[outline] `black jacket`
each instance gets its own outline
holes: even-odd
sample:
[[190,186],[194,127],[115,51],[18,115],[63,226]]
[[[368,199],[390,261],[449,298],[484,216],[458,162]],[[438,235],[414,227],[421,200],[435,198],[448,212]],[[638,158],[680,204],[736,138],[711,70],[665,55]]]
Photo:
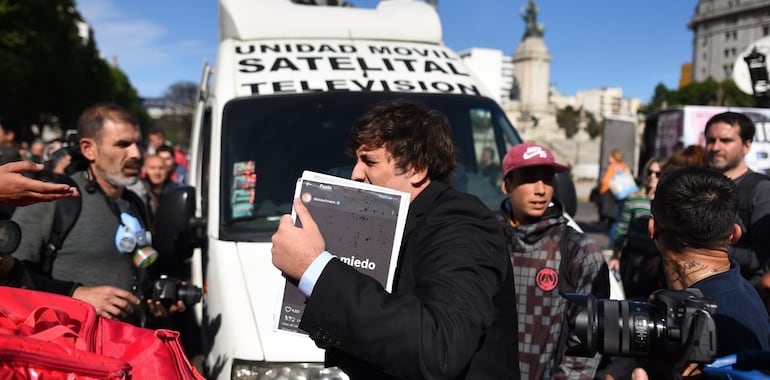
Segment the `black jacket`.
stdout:
[[511,263],[505,248],[505,239],[493,213],[474,196],[459,192],[444,183],[433,182],[412,201],[409,210],[399,260],[393,294],[388,294],[377,281],[335,259],[330,261],[321,274],[307,303],[300,326],[320,345],[327,348],[327,365],[340,367],[354,379],[518,379],[517,324]]

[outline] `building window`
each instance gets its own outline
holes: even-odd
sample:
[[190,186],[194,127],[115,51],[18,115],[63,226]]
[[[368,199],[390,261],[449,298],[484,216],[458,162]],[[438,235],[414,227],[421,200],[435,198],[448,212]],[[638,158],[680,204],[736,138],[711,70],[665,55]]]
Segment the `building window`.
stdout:
[[731,48],[731,53],[734,58],[737,54],[737,51],[735,47]]
[[702,46],[704,46],[704,47],[708,45],[708,38],[703,38],[702,41]]
[[728,58],[729,56],[729,49],[724,49],[724,57]]
[[726,33],[725,34],[725,41],[729,41],[730,39],[730,33],[728,32]]
[[770,26],[765,25],[765,26],[762,27],[762,30],[763,36],[768,36],[770,33]]
[[737,33],[738,33],[737,31],[733,31],[732,34],[732,36],[733,40],[737,40]]

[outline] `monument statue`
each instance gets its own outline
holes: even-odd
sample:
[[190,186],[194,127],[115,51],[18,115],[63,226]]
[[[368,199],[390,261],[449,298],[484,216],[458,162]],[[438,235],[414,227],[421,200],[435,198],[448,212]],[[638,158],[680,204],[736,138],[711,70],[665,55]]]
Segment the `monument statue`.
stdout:
[[529,0],[526,6],[522,8],[520,12],[522,17],[526,23],[526,27],[525,32],[521,40],[523,40],[529,37],[537,37],[542,38],[544,33],[544,28],[543,24],[537,22],[536,17],[537,19],[538,8],[534,1],[535,0]]

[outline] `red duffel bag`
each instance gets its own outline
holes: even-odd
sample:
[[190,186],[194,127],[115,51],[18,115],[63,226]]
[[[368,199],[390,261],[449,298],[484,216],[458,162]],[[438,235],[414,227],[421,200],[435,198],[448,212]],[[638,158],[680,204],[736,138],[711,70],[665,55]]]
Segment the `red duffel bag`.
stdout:
[[178,332],[164,329],[153,330],[137,327],[127,323],[101,318],[92,306],[74,298],[48,293],[16,288],[0,287],[0,380],[13,379],[133,379],[204,379],[191,364],[187,358],[181,345]]

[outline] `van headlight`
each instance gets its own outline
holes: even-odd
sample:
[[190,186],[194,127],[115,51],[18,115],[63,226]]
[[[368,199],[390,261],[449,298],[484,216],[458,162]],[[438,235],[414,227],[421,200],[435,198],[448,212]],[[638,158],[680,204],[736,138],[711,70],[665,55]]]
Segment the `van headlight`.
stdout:
[[340,380],[349,380],[349,377],[340,369],[336,367],[324,368],[322,364],[314,363],[273,363],[246,361],[237,359],[233,361],[231,379],[236,380]]

